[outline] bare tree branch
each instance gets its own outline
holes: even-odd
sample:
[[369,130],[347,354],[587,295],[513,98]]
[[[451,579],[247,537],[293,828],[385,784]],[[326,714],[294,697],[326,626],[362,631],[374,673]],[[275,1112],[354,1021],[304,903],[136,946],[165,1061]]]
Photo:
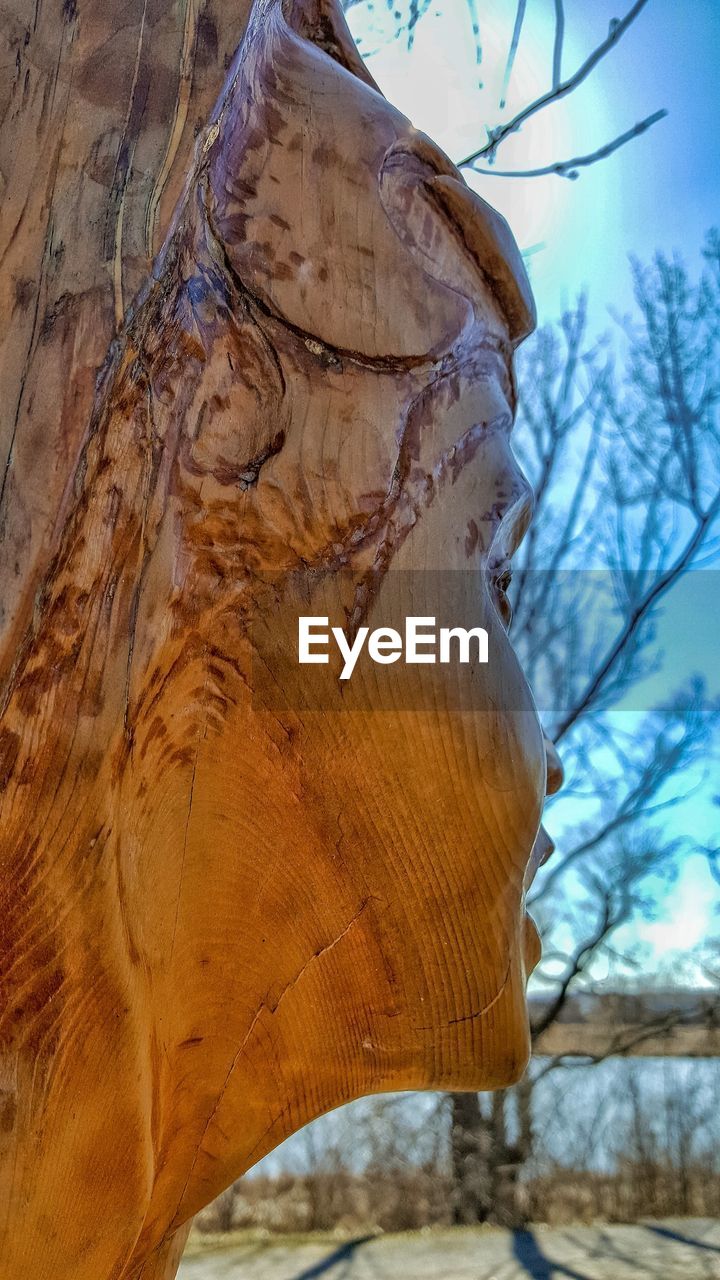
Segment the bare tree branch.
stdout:
[[489,131],[489,138],[485,145],[458,162],[460,167],[472,166],[478,159],[494,157],[500,144],[510,135],[518,131],[527,120],[549,105],[571,94],[587,77],[598,64],[618,42],[646,5],[649,0],[636,0],[624,18],[612,24],[608,35],[571,77],[532,102],[507,123]]
[[562,60],[565,24],[564,5],[563,0],[555,0],[555,13],[556,17],[553,56],[552,85],[554,91],[560,87],[562,76]]
[[478,0],[467,0],[467,3],[470,16],[475,46],[476,63],[479,69],[483,59],[483,53],[481,33],[478,5]]
[[707,510],[697,522],[695,530],[678,558],[665,572],[660,574],[653,585],[631,612],[611,648],[572,709],[563,719],[554,734],[554,742],[559,742],[582,714],[590,708],[596,700],[611,672],[655,604],[672,586],[692,562],[708,531],[720,511],[720,490]]
[[533,1043],[556,1021],[566,1002],[572,985],[578,976],[582,973],[599,946],[619,924],[623,918],[623,912],[614,910],[610,894],[606,894],[596,928],[590,936],[581,943],[571,958],[556,995],[542,1016],[531,1024],[531,1034]]
[[[662,731],[651,738],[651,753],[636,773],[635,781],[628,784],[626,793],[619,804],[615,798],[608,816],[598,827],[555,862],[530,902],[531,908],[546,897],[569,869],[588,853],[604,844],[610,837],[642,820],[648,823],[658,814],[680,803],[677,794],[650,804],[666,784],[668,779],[677,775],[700,755],[706,743],[706,736],[699,718],[702,714],[699,699],[695,694],[690,701],[680,703],[673,712],[682,724],[682,734],[676,736],[670,723],[670,732]],[[676,839],[666,845],[666,855],[674,853],[682,846]],[[625,763],[625,771],[631,775],[632,765],[629,761]],[[686,791],[681,799],[689,798]]]
[[480,168],[473,164],[473,171],[484,176],[493,176],[501,178],[529,178],[553,175],[561,176],[574,181],[579,177],[578,169],[592,165],[601,160],[608,157],[632,140],[640,136],[655,124],[667,116],[667,110],[662,109],[657,111],[608,143],[600,147],[591,153],[533,169],[517,170],[498,170],[493,167]]
[[697,1013],[704,1013],[707,1026],[716,1026],[716,1017],[712,1008],[701,1002],[694,1011],[676,1010],[657,1018],[647,1021],[626,1033],[620,1033],[611,1040],[606,1050],[601,1053],[574,1054],[564,1053],[553,1056],[534,1077],[533,1083],[536,1084],[553,1071],[569,1063],[574,1066],[582,1065],[595,1066],[611,1057],[627,1056],[650,1039],[660,1036],[678,1027],[697,1025]]
[[504,109],[510,80],[520,38],[526,10],[526,0],[518,0],[514,27],[508,54],[502,85],[500,101],[500,109]]

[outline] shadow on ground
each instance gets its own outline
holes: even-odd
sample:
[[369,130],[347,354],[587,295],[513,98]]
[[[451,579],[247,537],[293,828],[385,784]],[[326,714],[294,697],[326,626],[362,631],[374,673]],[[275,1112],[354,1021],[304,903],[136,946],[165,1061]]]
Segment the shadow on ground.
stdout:
[[684,1234],[671,1227],[645,1223],[646,1229],[660,1236],[680,1243],[695,1249],[704,1250],[720,1254],[720,1246],[706,1242],[701,1239]]
[[593,1280],[586,1273],[582,1273],[550,1259],[542,1250],[534,1233],[530,1230],[513,1230],[512,1252],[515,1259],[534,1280],[555,1280],[555,1277],[561,1277],[565,1280]]
[[312,1280],[325,1274],[342,1262],[351,1262],[357,1249],[369,1241],[375,1238],[372,1233],[349,1241],[340,1246],[319,1262],[292,1277],[291,1280]]
[[301,1280],[501,1280],[615,1280],[720,1280],[720,1219],[671,1219],[630,1224],[599,1224],[559,1228],[531,1225],[522,1230],[472,1229],[390,1235],[368,1232],[345,1241],[325,1237],[304,1241],[264,1241],[260,1247],[250,1238],[186,1258],[180,1269],[181,1280]]

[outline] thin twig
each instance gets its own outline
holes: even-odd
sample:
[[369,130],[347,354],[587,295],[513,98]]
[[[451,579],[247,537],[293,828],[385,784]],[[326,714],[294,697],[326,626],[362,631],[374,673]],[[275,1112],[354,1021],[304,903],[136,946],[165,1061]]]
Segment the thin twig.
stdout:
[[[478,0],[468,0],[468,8],[475,45],[476,64],[480,69],[483,59],[483,52],[479,13],[478,6]],[[482,89],[482,82],[480,86]]]
[[561,84],[563,44],[564,40],[565,18],[563,0],[555,0],[555,11],[556,17],[553,56],[553,73],[552,84],[553,90],[557,90]]
[[526,8],[526,0],[518,0],[514,27],[503,79],[499,106],[501,110],[505,107],[507,93],[521,34]]
[[570,993],[570,989],[575,979],[582,974],[588,961],[593,957],[597,948],[622,921],[622,917],[613,913],[611,902],[608,896],[603,904],[599,920],[593,935],[582,943],[570,961],[557,993],[541,1016],[532,1022],[531,1031],[533,1043],[555,1022],[566,1003]]
[[511,134],[517,131],[527,120],[550,104],[563,98],[574,91],[587,77],[601,60],[618,42],[625,32],[648,2],[648,0],[637,0],[624,18],[613,24],[606,39],[594,50],[580,67],[571,77],[532,102],[507,123],[491,130],[486,144],[459,162],[459,167],[471,166],[479,159],[493,157],[499,145]]
[[[596,1053],[561,1053],[554,1056],[533,1078],[533,1085],[551,1072],[566,1065],[569,1059],[575,1065],[598,1065],[610,1057],[631,1055],[635,1049],[648,1040],[665,1035],[678,1028],[701,1026],[694,1015],[696,1011],[687,1012],[677,1010],[658,1017],[638,1028],[629,1028],[626,1034],[619,1032],[609,1042],[606,1050]],[[715,1026],[712,1013],[706,1006],[700,1005],[697,1011],[705,1013],[705,1024],[709,1029]],[[542,1055],[542,1047],[534,1049],[537,1054]]]
[[575,706],[567,715],[554,734],[554,741],[558,743],[580,716],[592,705],[602,688],[610,672],[652,607],[670,588],[690,564],[706,533],[720,513],[720,491],[697,524],[683,551],[673,564],[659,576],[653,586],[636,606],[628,618],[625,625],[596,673],[590,681]]
[[667,116],[668,112],[662,108],[615,139],[589,154],[535,169],[502,171],[494,168],[478,168],[473,165],[473,172],[488,176],[507,178],[530,178],[551,175],[557,175],[573,180],[579,177],[578,169],[589,166],[609,156],[633,139],[641,135],[653,125]]

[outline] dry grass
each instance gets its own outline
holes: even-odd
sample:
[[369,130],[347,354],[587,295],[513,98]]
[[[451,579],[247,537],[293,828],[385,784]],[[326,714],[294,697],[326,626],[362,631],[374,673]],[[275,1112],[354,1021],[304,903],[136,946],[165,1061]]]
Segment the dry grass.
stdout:
[[[359,1232],[394,1232],[446,1226],[452,1222],[452,1191],[449,1178],[440,1171],[388,1169],[384,1176],[282,1175],[276,1178],[255,1177],[242,1180],[196,1219],[197,1230],[227,1243],[227,1231],[251,1233],[254,1239],[282,1234],[304,1239],[319,1231],[342,1235]],[[561,1168],[521,1183],[518,1188],[519,1211],[529,1221],[558,1225],[599,1221],[630,1223],[639,1219],[683,1215],[702,1217],[720,1217],[720,1174],[703,1167],[679,1170],[656,1164],[624,1162],[614,1174],[600,1174]]]

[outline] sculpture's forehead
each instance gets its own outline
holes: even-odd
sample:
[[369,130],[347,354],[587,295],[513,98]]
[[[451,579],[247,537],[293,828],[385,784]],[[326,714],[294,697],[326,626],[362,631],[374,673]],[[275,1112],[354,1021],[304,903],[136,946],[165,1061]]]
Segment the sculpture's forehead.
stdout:
[[244,56],[226,108],[210,171],[212,214],[233,266],[247,287],[278,314],[312,338],[371,359],[428,359],[446,353],[471,322],[499,338],[517,339],[532,327],[532,301],[516,244],[501,219],[468,189],[451,163],[374,89],[288,26],[278,8],[267,14],[262,29],[249,32],[252,57]]

